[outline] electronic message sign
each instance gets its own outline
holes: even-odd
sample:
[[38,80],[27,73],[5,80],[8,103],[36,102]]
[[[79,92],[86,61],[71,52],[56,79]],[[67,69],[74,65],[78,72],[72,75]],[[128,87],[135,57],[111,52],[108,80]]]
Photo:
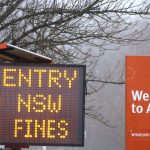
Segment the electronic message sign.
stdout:
[[85,66],[81,65],[65,65],[25,64],[1,64],[0,67],[0,144],[30,145],[54,145],[58,146],[62,145],[67,146],[84,146],[84,119],[85,83]]
[[129,56],[127,57],[126,58],[126,150],[150,150],[150,56]]

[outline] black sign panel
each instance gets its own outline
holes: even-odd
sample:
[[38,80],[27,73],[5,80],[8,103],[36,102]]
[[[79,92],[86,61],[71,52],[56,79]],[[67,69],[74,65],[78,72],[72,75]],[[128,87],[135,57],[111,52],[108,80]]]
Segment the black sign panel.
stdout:
[[75,65],[55,65],[21,64],[2,64],[0,67],[0,144],[31,145],[46,145],[83,146],[84,144],[84,121],[85,79],[85,66]]

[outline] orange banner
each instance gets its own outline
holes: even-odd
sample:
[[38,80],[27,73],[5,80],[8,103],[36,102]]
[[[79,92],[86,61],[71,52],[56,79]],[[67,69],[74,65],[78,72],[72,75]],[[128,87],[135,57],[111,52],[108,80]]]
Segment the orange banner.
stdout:
[[126,59],[126,150],[150,150],[150,56],[127,56]]

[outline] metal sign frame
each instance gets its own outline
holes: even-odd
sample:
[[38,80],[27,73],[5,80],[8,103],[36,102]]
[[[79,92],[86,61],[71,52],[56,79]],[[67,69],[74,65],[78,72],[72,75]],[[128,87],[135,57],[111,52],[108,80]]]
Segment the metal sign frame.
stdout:
[[49,64],[43,63],[39,64],[31,63],[17,63],[5,64],[4,63],[0,64],[0,65],[7,66],[32,66],[39,67],[37,66],[43,67],[41,66],[48,67],[68,67],[66,68],[71,67],[78,67],[83,69],[83,86],[84,90],[83,88],[82,99],[81,97],[82,101],[82,107],[81,105],[82,113],[82,123],[81,121],[82,130],[80,135],[82,135],[81,141],[80,144],[68,143],[67,144],[65,143],[61,144],[57,143],[31,143],[33,142],[27,143],[21,142],[16,143],[15,141],[15,143],[7,142],[9,143],[5,142],[0,142],[0,144],[5,145],[11,145],[9,144],[14,145],[36,145],[43,146],[41,145],[52,146],[74,146],[83,147],[84,145],[84,132],[85,116],[85,91],[86,81],[85,77],[86,67],[85,65],[70,65],[54,64]]

